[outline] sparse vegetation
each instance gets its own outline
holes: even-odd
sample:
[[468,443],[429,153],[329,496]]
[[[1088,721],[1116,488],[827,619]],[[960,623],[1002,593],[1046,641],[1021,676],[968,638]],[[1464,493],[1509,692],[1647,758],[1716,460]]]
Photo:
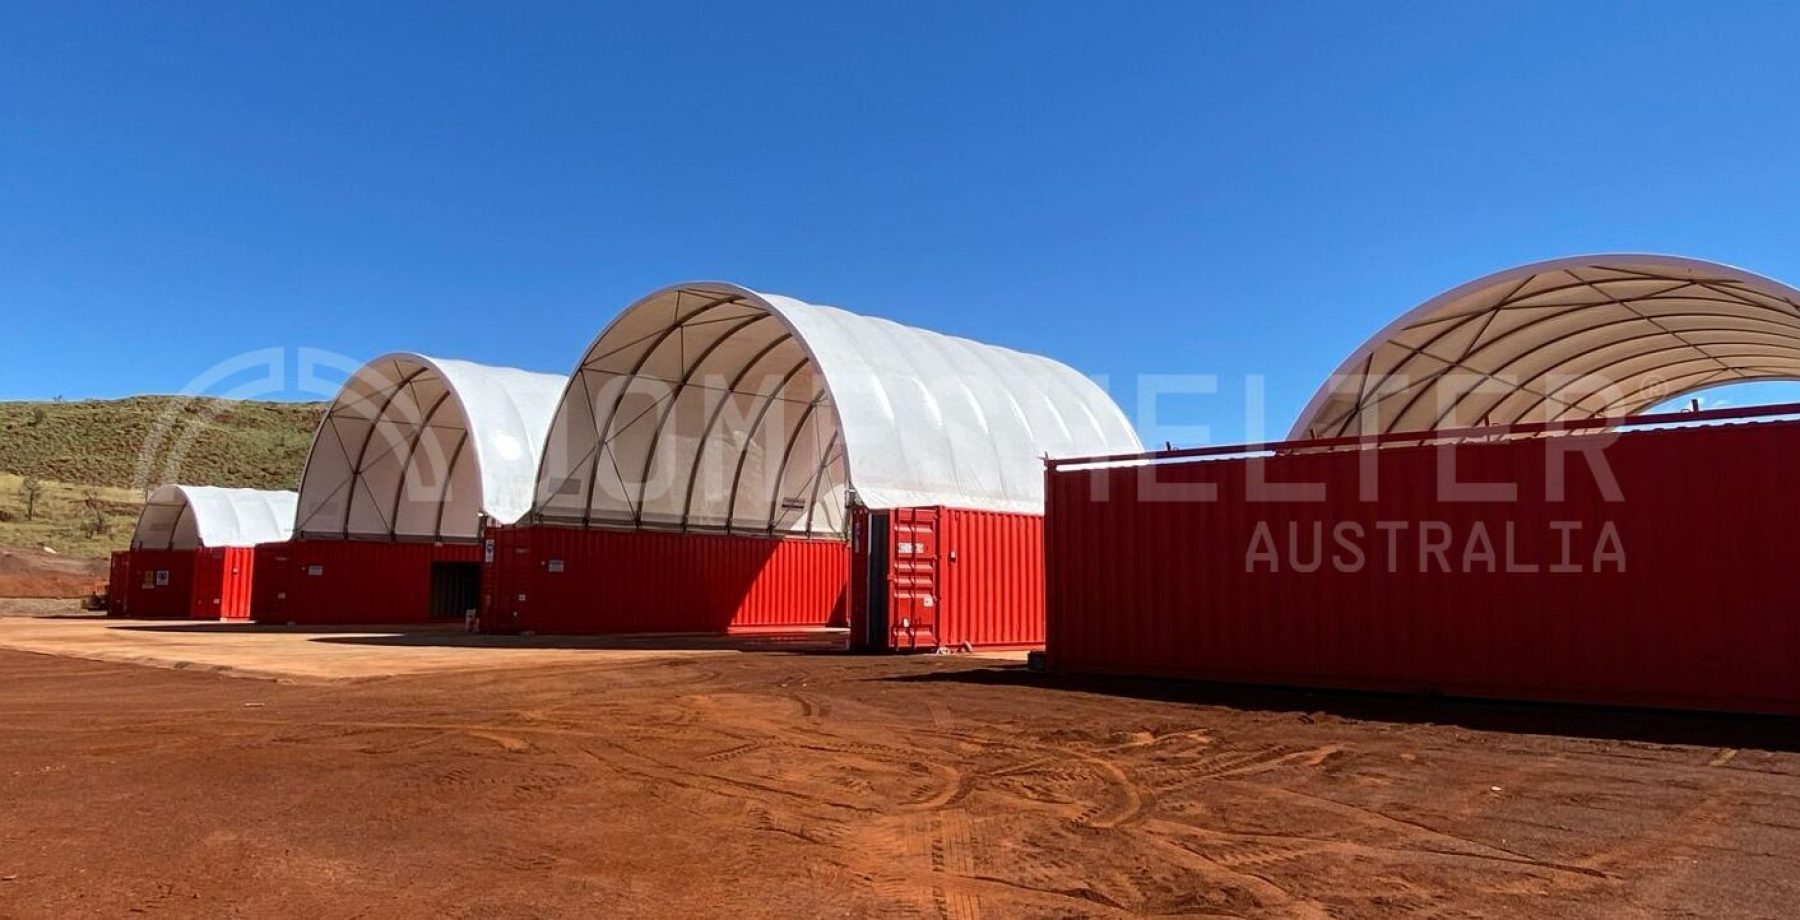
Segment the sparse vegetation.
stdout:
[[[133,486],[141,462],[150,469],[152,481],[173,478],[189,483],[234,487],[289,489],[297,487],[305,456],[323,408],[319,403],[286,403],[150,396],[124,399],[53,402],[0,402],[0,472],[64,483],[111,487]],[[174,478],[162,475],[177,452],[180,458]],[[160,426],[167,428],[159,443],[154,442]]]
[[162,397],[137,397],[121,400],[0,402],[0,540],[0,546],[49,547],[67,555],[98,556],[127,546],[144,496],[137,488],[140,465],[146,467],[150,486],[172,479],[191,484],[276,489],[297,488],[307,451],[324,405]]
[[87,522],[83,533],[91,539],[100,537],[106,534],[109,528],[104,510],[105,506],[104,500],[100,496],[98,490],[90,487],[83,492],[83,505],[87,513]]
[[9,510],[0,516],[0,547],[35,549],[46,546],[66,556],[96,557],[127,546],[142,504],[142,496],[132,489],[85,486],[39,479],[40,493],[35,519],[27,520],[22,513],[10,510],[22,507],[24,477],[0,472],[0,506]]
[[40,480],[33,478],[25,478],[19,488],[22,499],[25,519],[30,522],[35,519],[36,506],[43,492],[43,486]]

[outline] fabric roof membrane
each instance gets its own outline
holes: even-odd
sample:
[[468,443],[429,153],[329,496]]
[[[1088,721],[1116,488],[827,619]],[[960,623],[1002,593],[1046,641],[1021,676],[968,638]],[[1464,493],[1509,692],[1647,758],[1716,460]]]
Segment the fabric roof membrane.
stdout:
[[1094,382],[1049,359],[715,281],[667,287],[636,302],[609,325],[587,350],[555,415],[538,484],[533,519],[553,523],[772,535],[842,535],[851,491],[870,509],[935,505],[1042,513],[1042,457],[1133,451],[1142,448],[1121,411]]
[[1520,266],[1457,287],[1408,312],[1359,347],[1314,396],[1289,433],[1292,439],[1625,416],[1701,389],[1755,380],[1800,379],[1800,291],[1759,275],[1719,263],[1662,255],[1618,254],[1566,258]]
[[500,524],[513,523],[528,511],[548,423],[566,382],[566,377],[398,352],[378,358],[361,367],[340,390],[316,433],[300,489],[296,534],[302,538],[469,541],[479,538],[482,515]]
[[297,496],[295,492],[177,485],[163,485],[151,492],[135,526],[131,544],[133,549],[168,550],[250,546],[289,539],[295,518]]

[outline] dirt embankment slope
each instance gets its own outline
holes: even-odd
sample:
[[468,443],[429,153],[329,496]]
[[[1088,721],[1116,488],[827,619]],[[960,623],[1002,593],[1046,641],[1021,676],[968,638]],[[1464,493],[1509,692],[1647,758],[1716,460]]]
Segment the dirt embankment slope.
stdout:
[[31,550],[0,547],[0,598],[75,598],[87,596],[108,580],[108,565],[105,559],[71,557]]

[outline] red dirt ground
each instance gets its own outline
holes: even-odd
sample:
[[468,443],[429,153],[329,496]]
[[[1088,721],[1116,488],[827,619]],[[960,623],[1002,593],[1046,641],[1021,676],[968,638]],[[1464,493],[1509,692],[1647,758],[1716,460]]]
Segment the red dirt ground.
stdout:
[[764,653],[292,684],[1,651],[0,665],[0,917],[887,917],[1791,917],[1800,901],[1800,762],[1790,724],[1196,689],[1185,699],[1153,699],[1167,688],[1130,684],[1066,684],[981,660]]

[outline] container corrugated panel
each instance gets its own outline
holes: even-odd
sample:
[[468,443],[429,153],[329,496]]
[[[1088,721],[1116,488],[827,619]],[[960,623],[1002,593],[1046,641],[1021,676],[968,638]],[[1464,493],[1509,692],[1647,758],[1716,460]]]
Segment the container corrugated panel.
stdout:
[[111,552],[108,587],[108,604],[107,611],[109,616],[120,617],[129,616],[128,607],[131,551],[125,550]]
[[674,632],[720,633],[734,630],[817,627],[843,622],[848,561],[846,543],[831,541],[530,526],[491,529],[489,535],[495,542],[483,628],[488,631],[587,634]]
[[939,513],[939,544],[942,602],[937,625],[941,643],[949,647],[1022,648],[1042,646],[1045,638],[1043,555],[1043,517],[1035,515],[944,508]]
[[436,544],[426,543],[304,540],[285,543],[287,595],[276,612],[271,605],[260,605],[257,620],[315,625],[365,625],[419,623],[432,621],[432,568],[435,563],[460,563],[480,569],[483,548],[477,544]]
[[190,550],[140,550],[132,550],[129,568],[130,574],[125,587],[125,615],[137,618],[185,618],[191,615],[197,552]]
[[[1800,714],[1800,566],[1793,566],[1784,539],[1797,516],[1786,463],[1800,448],[1800,423],[1785,422],[1362,451],[1345,451],[1049,473],[1047,498],[1048,657],[1058,671],[1172,676],[1292,685],[1437,692],[1449,695]],[[1512,484],[1516,498],[1474,502],[1439,487],[1447,466],[1454,482]],[[1272,500],[1258,482],[1318,484],[1322,501]],[[1172,488],[1216,486],[1213,501],[1170,500]],[[1365,465],[1373,460],[1374,497],[1364,495]],[[1559,499],[1549,487],[1559,477],[1565,486]]]

